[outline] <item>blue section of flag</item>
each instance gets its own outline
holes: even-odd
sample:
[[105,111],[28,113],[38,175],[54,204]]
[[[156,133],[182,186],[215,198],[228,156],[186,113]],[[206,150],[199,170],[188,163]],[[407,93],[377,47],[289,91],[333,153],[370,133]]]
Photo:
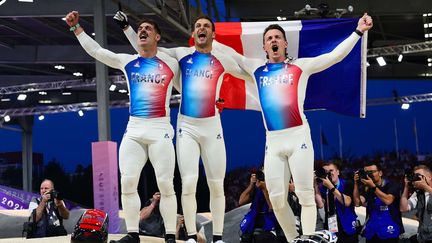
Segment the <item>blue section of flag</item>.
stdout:
[[[361,60],[361,41],[359,41],[347,57],[340,62],[322,72],[312,75],[309,80],[304,106],[305,110],[316,109],[325,109],[346,115],[356,116],[360,116]],[[299,58],[304,57],[314,57],[331,51],[340,43],[345,39],[350,36],[357,27],[358,19],[326,19],[322,20],[310,20],[302,21],[303,28],[300,32]]]

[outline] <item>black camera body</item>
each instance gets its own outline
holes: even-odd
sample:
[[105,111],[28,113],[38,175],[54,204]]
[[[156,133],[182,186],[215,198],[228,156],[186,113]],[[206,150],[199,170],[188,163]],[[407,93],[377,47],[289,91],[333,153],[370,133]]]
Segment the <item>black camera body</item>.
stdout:
[[321,167],[319,168],[315,171],[315,176],[316,174],[317,179],[319,182],[328,177],[328,179],[332,180],[331,179],[331,174],[330,172],[326,172],[324,168]]
[[359,172],[357,172],[360,178],[360,179],[364,179],[367,180],[369,175],[370,178],[371,175],[372,174],[367,172],[363,169],[365,168],[362,168],[357,171]]
[[51,199],[49,200],[53,201],[55,199],[62,200],[63,198],[59,192],[55,190],[53,190],[49,192],[50,196]]
[[414,183],[413,182],[422,180],[421,175],[416,173],[410,172],[409,172],[405,174],[405,176],[410,183]]
[[263,171],[259,170],[256,172],[256,176],[257,180],[261,181],[265,181],[265,176]]

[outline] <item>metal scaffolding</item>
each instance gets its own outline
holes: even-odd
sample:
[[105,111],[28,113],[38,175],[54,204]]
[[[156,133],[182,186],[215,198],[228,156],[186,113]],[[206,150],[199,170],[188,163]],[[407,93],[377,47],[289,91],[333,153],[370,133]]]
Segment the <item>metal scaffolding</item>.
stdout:
[[[84,103],[79,103],[63,105],[42,106],[34,107],[20,108],[6,109],[0,110],[0,118],[8,115],[12,117],[34,115],[51,114],[65,112],[77,112],[81,110],[85,111],[97,109],[97,102],[82,102]],[[367,106],[371,106],[386,105],[396,104],[424,102],[432,102],[432,93],[425,93],[427,94],[422,94],[406,96],[383,98],[367,99]],[[117,100],[110,102],[110,108],[121,108],[129,106],[129,100]],[[170,104],[175,105],[179,105],[181,98],[181,94],[177,94],[171,96]]]
[[[81,103],[69,104],[57,105],[20,108],[4,109],[0,110],[0,117],[4,117],[4,116],[8,115],[12,117],[24,116],[35,115],[41,115],[58,113],[67,112],[77,112],[80,110],[85,111],[97,109],[97,102],[83,102]],[[129,106],[129,100],[116,100],[114,101],[110,101],[110,108],[121,108]],[[170,104],[175,105],[180,103],[181,95],[177,94],[171,96]]]
[[432,93],[428,93],[424,94],[420,94],[407,96],[403,96],[387,98],[381,98],[371,99],[367,100],[367,106],[390,105],[388,104],[401,104],[408,103],[406,104],[421,102],[431,102],[432,100]]
[[[96,78],[92,79],[83,79],[65,80],[52,82],[34,83],[2,87],[0,87],[0,95],[6,95],[20,93],[24,93],[41,91],[66,89],[88,87],[96,87]],[[110,76],[108,81],[114,84],[125,84],[126,82],[123,76],[119,75],[117,76]]]
[[432,41],[427,41],[425,42],[424,42],[408,44],[392,46],[373,48],[368,49],[367,56],[368,57],[386,56],[391,55],[408,54],[412,53],[416,53],[432,51]]

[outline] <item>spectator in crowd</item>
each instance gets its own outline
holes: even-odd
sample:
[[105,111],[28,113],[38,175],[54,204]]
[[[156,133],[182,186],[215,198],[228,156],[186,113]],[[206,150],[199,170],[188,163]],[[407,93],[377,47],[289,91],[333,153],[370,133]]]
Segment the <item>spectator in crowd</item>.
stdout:
[[67,209],[63,200],[61,196],[58,192],[54,190],[54,184],[50,179],[46,179],[41,182],[40,188],[40,197],[32,199],[29,205],[29,210],[32,216],[37,224],[36,230],[33,236],[35,238],[68,235],[63,225],[63,219],[68,219],[70,214],[69,210]]
[[[140,213],[139,234],[149,236],[159,237],[163,238],[165,234],[165,230],[164,223],[163,219],[159,210],[159,204],[161,196],[159,192],[155,192],[152,197],[146,202],[144,207],[141,209]],[[188,240],[186,228],[184,223],[184,219],[183,215],[177,215],[176,235],[175,236],[176,240]],[[197,243],[205,243],[205,238],[202,233],[198,232],[197,237]],[[197,227],[198,229],[201,227]]]
[[251,202],[250,210],[244,217],[240,225],[241,233],[241,243],[254,242],[264,242],[268,243],[273,242],[278,242],[276,236],[271,231],[275,232],[277,225],[277,221],[272,209],[272,206],[269,197],[265,182],[264,173],[260,170],[255,173],[252,173],[249,180],[249,184],[245,190],[241,194],[239,200],[239,206],[241,206]]
[[[432,201],[430,196],[432,192],[432,173],[430,169],[425,165],[419,165],[413,168],[413,174],[408,174],[405,178],[405,184],[403,192],[401,196],[400,205],[400,211],[405,212],[417,209],[416,215],[419,221],[418,234],[411,238],[411,242],[418,242],[423,243],[428,242],[432,242]],[[408,199],[410,188],[414,189],[414,191]]]
[[358,235],[356,231],[357,221],[357,216],[354,210],[354,204],[352,200],[353,185],[352,181],[347,180],[340,178],[340,172],[338,164],[334,162],[328,162],[323,165],[321,170],[316,170],[316,181],[319,182],[315,184],[315,194],[316,203],[318,208],[324,208],[325,214],[324,225],[324,229],[335,232],[338,238],[337,243],[353,243],[358,242]]
[[[184,216],[182,215],[178,215],[177,218],[177,225],[176,236],[176,240],[180,240],[187,241],[188,239],[187,230],[184,221]],[[199,230],[197,234],[197,243],[205,243],[206,241],[205,237],[202,231],[201,232],[202,228],[197,222],[197,229]]]
[[[379,242],[388,243],[397,243],[400,235],[404,231],[402,223],[401,216],[399,209],[400,191],[398,184],[383,178],[383,172],[379,164],[374,162],[369,162],[361,169],[354,174],[354,183],[353,198],[356,206],[366,206],[366,222],[362,234],[366,239],[367,243]],[[361,182],[364,186],[364,190],[361,194],[359,188]]]
[[161,196],[159,192],[155,192],[152,197],[146,202],[144,207],[142,208],[140,212],[139,233],[143,235],[160,237],[164,237],[165,231],[164,222],[159,209],[159,204]]
[[301,235],[302,235],[301,221],[300,216],[301,218],[301,204],[300,204],[298,196],[295,193],[295,185],[292,178],[291,179],[289,183],[288,194],[288,203],[292,210],[295,217],[296,223],[296,228],[300,236]]

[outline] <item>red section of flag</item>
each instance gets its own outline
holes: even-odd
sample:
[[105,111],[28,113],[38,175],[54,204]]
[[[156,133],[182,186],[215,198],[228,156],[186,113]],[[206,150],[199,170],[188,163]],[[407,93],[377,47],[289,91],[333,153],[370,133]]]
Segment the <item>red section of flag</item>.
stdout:
[[240,79],[236,78],[229,74],[225,74],[223,82],[220,91],[220,98],[224,100],[224,106],[225,108],[236,109],[245,109],[246,107],[246,98],[245,81]]
[[216,31],[216,40],[221,43],[227,45],[231,47],[238,52],[238,53],[243,54],[243,48],[241,40],[242,29],[241,24],[240,22],[223,22],[221,23],[215,23]]
[[[224,104],[225,108],[238,109],[245,109],[246,105],[246,98],[245,81],[234,77],[228,74],[225,74],[223,83],[222,84],[220,92],[220,98],[225,100]],[[240,22],[228,22],[224,23],[215,23],[216,29],[216,40],[221,43],[229,46],[241,54],[243,54],[243,48],[241,40],[242,28]]]

